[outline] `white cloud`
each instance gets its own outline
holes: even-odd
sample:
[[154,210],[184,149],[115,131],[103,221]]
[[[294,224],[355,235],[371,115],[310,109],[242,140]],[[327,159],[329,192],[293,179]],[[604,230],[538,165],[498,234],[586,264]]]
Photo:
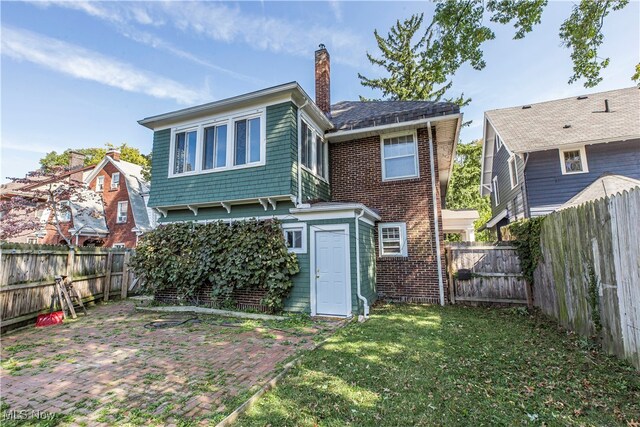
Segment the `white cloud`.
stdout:
[[[299,56],[311,57],[318,44],[323,43],[330,49],[333,61],[353,66],[361,66],[362,53],[360,48],[365,44],[360,36],[340,26],[311,25],[307,22],[299,22],[250,13],[241,9],[239,5],[231,6],[214,2],[190,2],[178,1],[156,2],[103,2],[99,3],[84,1],[77,2],[56,0],[58,1],[34,2],[37,6],[46,7],[53,5],[80,11],[92,16],[121,26],[125,24],[131,25],[154,26],[172,25],[179,30],[186,33],[195,33],[219,42],[230,43],[243,43],[255,49]],[[342,15],[341,5],[335,1],[330,1],[329,7],[339,22]],[[133,34],[131,27],[124,27],[126,33]],[[187,52],[177,49],[171,53]],[[162,44],[157,44],[158,48],[163,49]]]
[[172,99],[184,104],[191,104],[203,101],[211,97],[206,92],[190,88],[178,82],[138,69],[131,65],[72,44],[24,30],[2,27],[2,37],[1,46],[2,54],[18,60],[25,60],[73,77],[93,81],[127,91],[146,94],[157,98]]

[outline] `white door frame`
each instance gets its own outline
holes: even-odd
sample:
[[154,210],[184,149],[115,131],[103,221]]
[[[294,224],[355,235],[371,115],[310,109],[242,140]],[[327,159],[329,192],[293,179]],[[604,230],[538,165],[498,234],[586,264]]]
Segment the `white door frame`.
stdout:
[[316,238],[315,236],[316,232],[329,231],[345,231],[345,247],[347,253],[345,279],[345,287],[347,311],[342,315],[348,317],[352,315],[351,280],[351,272],[350,257],[351,253],[350,240],[350,228],[349,224],[330,224],[326,225],[310,225],[310,277],[310,300],[311,316],[317,316],[316,297]]

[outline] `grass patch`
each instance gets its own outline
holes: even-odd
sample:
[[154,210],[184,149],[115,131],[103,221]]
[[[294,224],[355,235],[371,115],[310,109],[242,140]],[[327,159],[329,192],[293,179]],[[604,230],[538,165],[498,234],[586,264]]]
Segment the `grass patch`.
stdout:
[[303,362],[291,371],[284,381],[239,420],[237,426],[294,425],[299,426],[500,425],[621,425],[640,420],[640,375],[629,365],[586,346],[574,335],[560,330],[552,323],[539,316],[530,316],[518,311],[477,308],[399,305],[388,305],[375,310],[370,320],[363,324],[350,324],[333,336],[319,349],[304,356]]

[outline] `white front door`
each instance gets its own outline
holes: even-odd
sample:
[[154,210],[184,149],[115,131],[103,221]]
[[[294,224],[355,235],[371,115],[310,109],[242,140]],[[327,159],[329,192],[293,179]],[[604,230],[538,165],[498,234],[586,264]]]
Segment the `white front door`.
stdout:
[[344,316],[349,315],[351,311],[349,306],[350,292],[350,285],[348,231],[348,226],[334,229],[323,227],[319,230],[314,230],[315,240],[315,298],[316,306],[315,314],[324,315]]

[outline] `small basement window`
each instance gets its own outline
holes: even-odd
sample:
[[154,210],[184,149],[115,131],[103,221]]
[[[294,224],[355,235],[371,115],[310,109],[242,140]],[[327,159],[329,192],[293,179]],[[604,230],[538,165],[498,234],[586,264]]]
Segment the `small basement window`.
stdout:
[[283,224],[282,226],[284,235],[285,243],[289,251],[295,253],[307,253],[306,230],[306,224],[301,224],[295,223],[293,224]]
[[408,255],[406,240],[406,223],[382,223],[378,225],[379,243],[380,256],[396,256],[407,257]]
[[570,174],[587,173],[588,171],[585,148],[583,147],[570,149],[559,150],[561,167],[562,174]]

